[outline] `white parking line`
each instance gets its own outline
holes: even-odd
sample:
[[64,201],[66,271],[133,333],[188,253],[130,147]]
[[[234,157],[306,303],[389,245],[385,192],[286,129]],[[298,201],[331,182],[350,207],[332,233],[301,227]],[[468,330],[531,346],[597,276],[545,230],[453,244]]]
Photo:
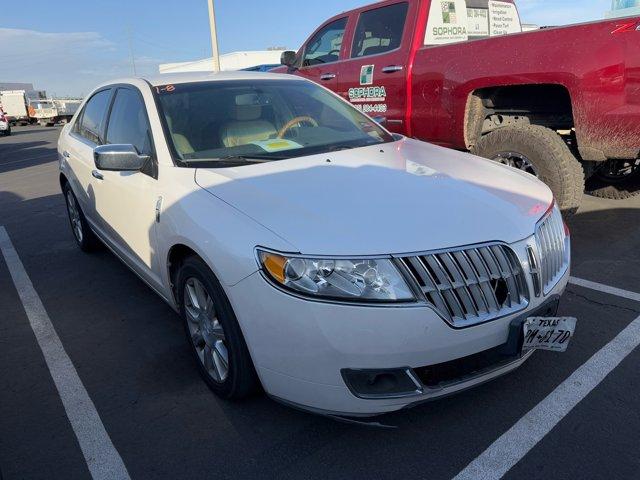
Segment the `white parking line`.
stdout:
[[4,227],[0,225],[0,248],[32,328],[64,407],[68,418],[76,436],[93,480],[129,480],[130,478],[122,459],[110,439],[95,407],[79,377],[75,368],[67,354],[35,289]]
[[582,287],[594,290],[621,297],[640,302],[640,294],[595,282],[574,277],[570,277],[570,283]]
[[[493,443],[454,478],[454,480],[499,480],[539,442],[582,400],[640,344],[640,317],[638,317],[604,347],[595,354],[552,392]],[[576,285],[633,300],[640,301],[640,294],[593,282],[572,277],[569,282]]]

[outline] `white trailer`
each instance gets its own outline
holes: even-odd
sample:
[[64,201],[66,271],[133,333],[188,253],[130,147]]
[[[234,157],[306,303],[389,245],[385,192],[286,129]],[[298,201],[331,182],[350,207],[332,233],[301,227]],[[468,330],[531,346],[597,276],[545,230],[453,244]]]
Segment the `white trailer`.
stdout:
[[63,121],[61,122],[66,123],[71,120],[71,119],[78,109],[83,99],[54,99],[53,102],[57,110],[58,121]]
[[43,126],[53,126],[57,121],[58,113],[56,107],[52,99],[29,99],[28,112],[31,120]]
[[10,90],[8,91],[0,91],[0,105],[11,123],[14,124],[20,123],[25,124],[29,123],[29,115],[27,107],[27,101],[26,92],[23,90]]

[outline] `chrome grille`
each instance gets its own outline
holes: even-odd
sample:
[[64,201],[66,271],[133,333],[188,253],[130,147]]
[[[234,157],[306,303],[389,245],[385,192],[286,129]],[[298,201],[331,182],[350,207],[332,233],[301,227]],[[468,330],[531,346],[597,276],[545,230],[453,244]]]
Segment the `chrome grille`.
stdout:
[[568,238],[565,232],[563,221],[560,211],[555,207],[543,220],[539,222],[536,228],[536,240],[538,249],[541,277],[545,296],[557,282],[568,266],[569,262],[569,251]]
[[419,286],[427,301],[431,303],[448,322],[456,327],[464,327],[484,322],[519,311],[528,305],[529,296],[524,273],[516,255],[508,246],[501,244],[490,245],[425,254],[420,256],[404,257],[399,259],[400,264]]

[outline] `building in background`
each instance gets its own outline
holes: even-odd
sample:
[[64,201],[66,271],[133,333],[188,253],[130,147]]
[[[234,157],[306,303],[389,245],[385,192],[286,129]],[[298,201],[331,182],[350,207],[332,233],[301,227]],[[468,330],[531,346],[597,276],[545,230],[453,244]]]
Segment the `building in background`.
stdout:
[[[229,53],[220,55],[220,69],[223,71],[242,70],[265,65],[279,65],[281,53],[285,50],[282,49],[271,49],[262,51],[242,51]],[[159,65],[159,72],[164,73],[212,71],[212,57],[209,58],[187,62],[168,63]]]
[[0,82],[0,91],[21,90],[30,91],[34,91],[33,83],[28,83],[6,82]]
[[608,18],[631,16],[638,15],[640,16],[640,0],[612,0],[612,10],[608,12],[604,15]]

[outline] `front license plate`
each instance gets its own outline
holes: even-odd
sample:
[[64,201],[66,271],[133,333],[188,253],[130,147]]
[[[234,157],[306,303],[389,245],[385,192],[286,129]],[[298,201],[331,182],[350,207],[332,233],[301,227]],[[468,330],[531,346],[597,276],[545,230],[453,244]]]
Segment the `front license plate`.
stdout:
[[571,339],[574,335],[577,319],[572,317],[530,317],[524,324],[524,339],[523,350],[539,349],[563,352],[566,350]]

